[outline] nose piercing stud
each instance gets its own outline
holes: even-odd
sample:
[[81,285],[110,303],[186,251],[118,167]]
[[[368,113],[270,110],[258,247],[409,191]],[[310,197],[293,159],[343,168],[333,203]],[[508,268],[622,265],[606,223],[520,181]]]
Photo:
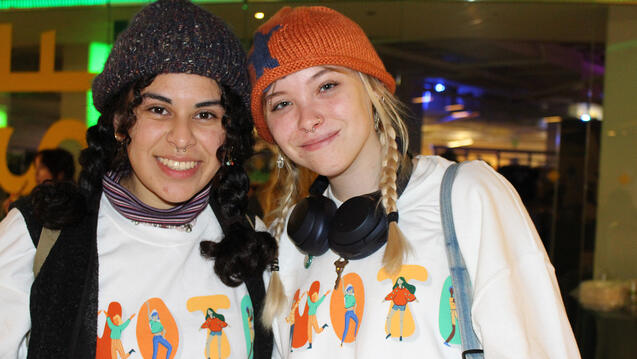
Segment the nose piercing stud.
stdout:
[[318,120],[319,121],[315,123],[310,130],[303,129],[305,133],[314,133],[316,130],[317,126],[321,124],[322,123],[322,119],[321,118],[317,118]]

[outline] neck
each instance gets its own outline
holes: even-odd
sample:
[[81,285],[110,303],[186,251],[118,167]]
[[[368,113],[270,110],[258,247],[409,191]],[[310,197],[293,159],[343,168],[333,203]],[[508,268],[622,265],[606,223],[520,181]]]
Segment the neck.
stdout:
[[[375,141],[365,146],[350,166],[343,172],[335,176],[329,178],[329,180],[332,192],[339,201],[345,201],[353,197],[374,192],[379,189],[382,151],[379,142]],[[372,153],[374,155],[363,155]]]

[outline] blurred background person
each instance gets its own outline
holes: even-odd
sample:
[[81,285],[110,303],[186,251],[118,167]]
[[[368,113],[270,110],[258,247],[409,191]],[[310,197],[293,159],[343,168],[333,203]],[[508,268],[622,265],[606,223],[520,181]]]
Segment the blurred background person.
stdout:
[[[37,152],[34,159],[35,175],[36,184],[39,185],[48,180],[56,182],[63,181],[74,181],[75,169],[75,165],[73,155],[69,152],[61,148],[45,149]],[[6,214],[11,204],[22,195],[27,182],[19,192],[11,194],[3,201],[2,208],[2,216]]]

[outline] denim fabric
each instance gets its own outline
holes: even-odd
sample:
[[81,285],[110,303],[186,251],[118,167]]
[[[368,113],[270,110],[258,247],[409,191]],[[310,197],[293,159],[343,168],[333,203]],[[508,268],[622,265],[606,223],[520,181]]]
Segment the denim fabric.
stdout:
[[472,288],[470,279],[457,241],[452,212],[451,193],[452,185],[460,165],[455,163],[448,167],[442,179],[440,201],[440,208],[447,255],[454,290],[454,294],[458,316],[458,326],[460,330],[463,354],[463,358],[478,359],[482,359],[484,356],[481,350],[481,345],[473,329],[471,317],[472,295]]

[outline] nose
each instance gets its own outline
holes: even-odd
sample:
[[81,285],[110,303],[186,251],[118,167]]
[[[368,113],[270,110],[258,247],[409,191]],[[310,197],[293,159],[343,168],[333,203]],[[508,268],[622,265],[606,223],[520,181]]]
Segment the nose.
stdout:
[[167,141],[171,144],[175,146],[176,152],[187,152],[189,148],[196,144],[196,138],[193,132],[192,124],[189,118],[179,117],[173,119],[171,127],[167,135]]
[[302,109],[299,114],[299,130],[305,133],[314,133],[317,129],[323,122],[323,116],[318,112],[314,110],[312,106],[308,106],[306,109]]

